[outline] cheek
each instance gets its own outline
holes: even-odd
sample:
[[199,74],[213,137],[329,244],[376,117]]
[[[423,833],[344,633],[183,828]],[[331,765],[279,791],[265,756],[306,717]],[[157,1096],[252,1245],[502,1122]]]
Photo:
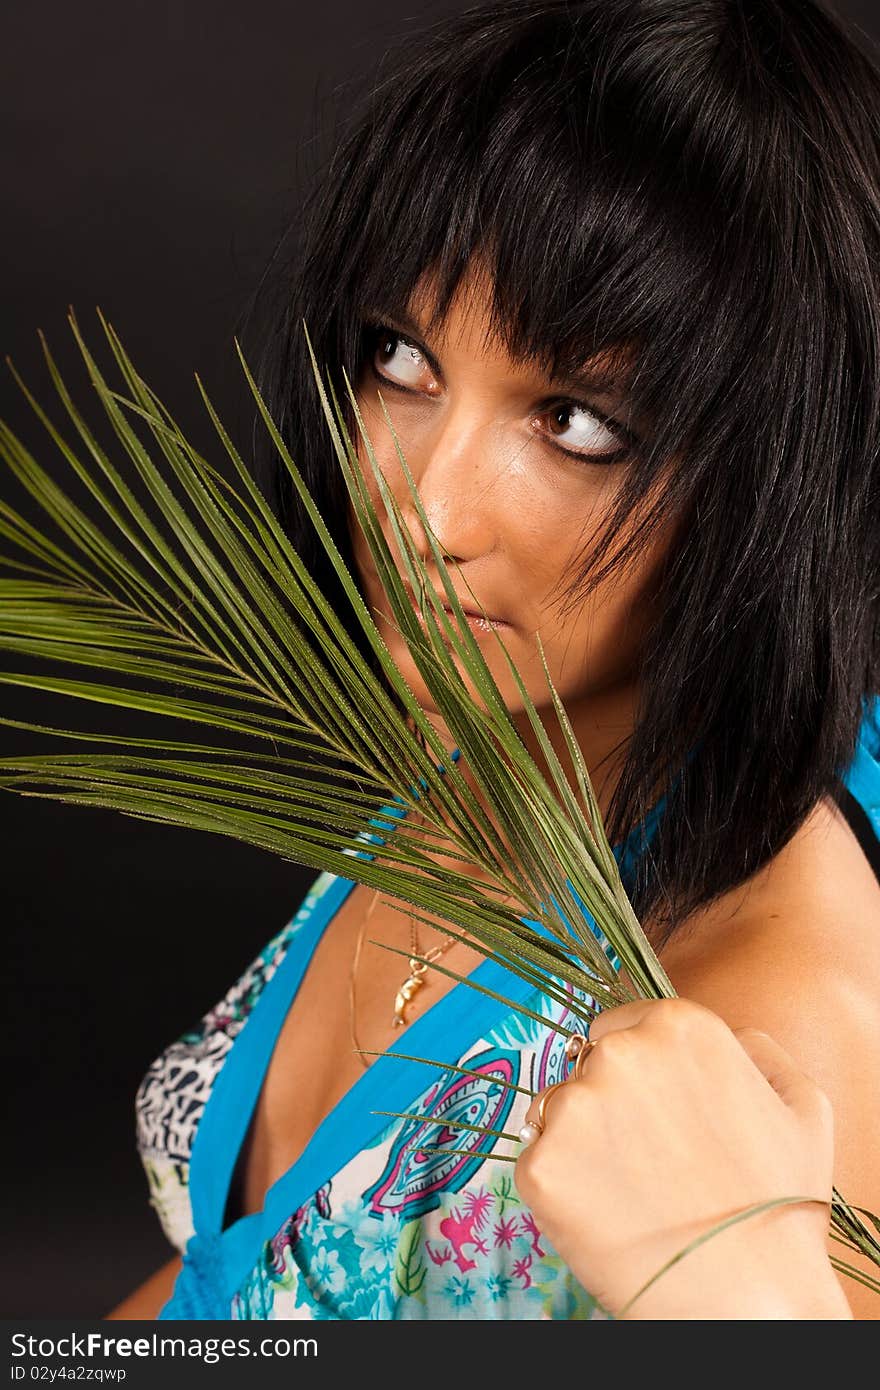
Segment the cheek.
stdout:
[[566,591],[582,568],[577,549],[569,555],[568,563],[558,568],[546,590],[553,597],[543,608],[537,625],[554,682],[561,696],[586,695],[620,683],[632,675],[645,640],[657,617],[657,580],[667,545],[656,544],[624,572],[611,573],[586,597],[565,603]]
[[[394,496],[401,502],[401,487],[406,488],[406,482],[400,469],[393,443],[389,440],[390,448],[383,446],[380,433],[380,422],[375,418],[375,414],[359,402],[371,443],[373,455]],[[387,542],[392,545],[393,534],[390,527],[387,511],[383,503],[372,464],[363,440],[357,431],[352,436],[355,443],[358,462],[368,497],[377,515]],[[360,565],[372,566],[369,545],[358,523],[352,500],[347,498],[347,523],[354,553]]]
[[[397,454],[396,447],[385,420],[377,410],[359,399],[358,403],[369,439],[373,458],[397,503],[401,505],[409,496],[409,489]],[[367,447],[358,430],[352,437],[356,446],[357,458],[369,498],[382,524],[387,539],[391,535],[386,508],[383,503],[374,470],[374,464],[368,455]],[[415,468],[415,452],[412,439],[408,440],[397,419],[391,416],[411,471]],[[350,525],[354,522],[353,511],[350,510]]]
[[613,596],[603,592],[604,587],[570,610],[564,617],[543,618],[537,626],[553,680],[562,698],[585,694],[618,681],[632,669],[641,643],[636,618],[640,607],[618,590]]

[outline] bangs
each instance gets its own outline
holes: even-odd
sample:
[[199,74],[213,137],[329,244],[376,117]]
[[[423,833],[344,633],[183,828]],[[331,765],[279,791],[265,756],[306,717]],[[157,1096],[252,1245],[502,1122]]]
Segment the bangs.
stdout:
[[655,117],[641,131],[632,120],[615,126],[607,139],[608,109],[583,55],[517,64],[509,53],[498,71],[470,71],[465,61],[412,91],[402,110],[376,96],[386,112],[381,128],[374,127],[355,181],[362,220],[348,245],[347,296],[351,304],[404,312],[421,276],[430,268],[437,299],[430,326],[438,329],[474,257],[484,262],[493,285],[492,328],[514,358],[533,360],[552,376],[575,373],[590,359],[636,345],[644,369],[650,344],[661,362],[688,348],[696,361],[703,359],[706,313],[721,289],[715,255],[721,229],[709,215],[710,190],[686,212],[678,156],[658,145]]
[[371,93],[370,114],[329,175],[340,185],[323,237],[326,278],[314,314],[326,316],[329,299],[339,315],[338,356],[357,371],[358,322],[381,311],[402,318],[427,271],[433,307],[427,331],[439,329],[468,269],[479,260],[491,282],[490,328],[514,359],[533,362],[553,377],[569,376],[600,363],[615,387],[625,387],[624,410],[644,441],[625,479],[616,511],[592,545],[593,584],[608,571],[596,566],[625,521],[653,487],[655,502],[615,564],[636,553],[649,529],[688,492],[688,473],[702,444],[740,426],[743,412],[731,407],[736,385],[756,388],[763,358],[755,348],[773,337],[773,283],[781,293],[780,274],[770,275],[767,228],[785,231],[772,205],[778,194],[766,167],[756,180],[751,128],[724,53],[719,30],[706,25],[680,45],[678,66],[662,65],[634,27],[627,47],[603,28],[602,7],[584,7],[583,24],[568,5],[520,17],[508,6],[464,15],[453,21],[460,42],[428,45],[408,72],[402,61]]

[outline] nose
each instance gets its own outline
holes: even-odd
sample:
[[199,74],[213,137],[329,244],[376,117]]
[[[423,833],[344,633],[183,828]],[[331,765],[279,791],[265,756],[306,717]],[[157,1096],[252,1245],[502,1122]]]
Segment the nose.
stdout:
[[[499,513],[497,484],[499,464],[492,445],[493,425],[497,424],[484,409],[450,407],[410,452],[404,448],[405,458],[415,481],[428,523],[445,557],[452,556],[460,565],[487,553],[495,547]],[[404,494],[397,499],[422,558],[427,563],[431,557],[430,548],[401,469],[400,480]]]

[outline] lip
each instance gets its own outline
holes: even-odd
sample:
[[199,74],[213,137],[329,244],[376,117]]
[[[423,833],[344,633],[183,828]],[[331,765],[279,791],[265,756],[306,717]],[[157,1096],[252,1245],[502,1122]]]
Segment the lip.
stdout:
[[[482,613],[468,608],[461,604],[464,614],[469,626],[474,630],[480,632],[487,632],[497,628],[506,628],[511,625],[506,621],[491,615],[484,617]],[[419,620],[424,625],[424,619],[416,603],[412,590],[406,585],[407,593]],[[453,611],[448,605],[444,604],[443,608],[450,616],[454,616]]]
[[[499,628],[505,628],[510,625],[502,620],[484,618],[482,614],[476,613],[470,610],[464,609],[464,615],[468,625],[474,633],[486,633]],[[455,616],[450,608],[444,605],[445,610],[451,617]],[[418,615],[421,621],[421,614]]]

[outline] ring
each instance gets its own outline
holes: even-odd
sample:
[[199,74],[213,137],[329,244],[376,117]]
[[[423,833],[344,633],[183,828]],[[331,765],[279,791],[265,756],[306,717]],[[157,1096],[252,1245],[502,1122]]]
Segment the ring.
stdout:
[[546,1125],[546,1109],[547,1103],[552,1094],[566,1084],[568,1079],[555,1083],[545,1089],[540,1098],[538,1108],[538,1120],[542,1133]]
[[523,1148],[527,1147],[535,1141],[543,1132],[543,1127],[539,1127],[535,1122],[527,1122],[520,1128],[519,1137]]
[[536,1120],[526,1122],[519,1131],[519,1137],[523,1147],[527,1147],[544,1133],[546,1121],[546,1105],[551,1095],[562,1086],[567,1084],[565,1080],[553,1084],[544,1090],[539,1101]]
[[570,1079],[580,1079],[584,1061],[596,1044],[581,1033],[573,1033],[567,1040],[565,1046],[565,1055],[571,1067],[569,1076],[545,1089],[541,1096],[536,1119],[525,1123],[519,1131],[519,1138],[524,1148],[530,1145],[545,1132],[546,1105],[551,1094]]
[[574,1033],[568,1039],[565,1046],[565,1055],[572,1066],[571,1077],[580,1080],[583,1064],[586,1058],[597,1044],[582,1034]]

